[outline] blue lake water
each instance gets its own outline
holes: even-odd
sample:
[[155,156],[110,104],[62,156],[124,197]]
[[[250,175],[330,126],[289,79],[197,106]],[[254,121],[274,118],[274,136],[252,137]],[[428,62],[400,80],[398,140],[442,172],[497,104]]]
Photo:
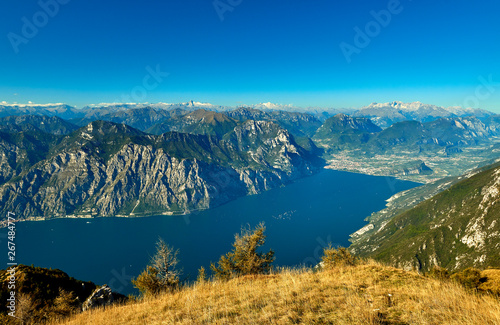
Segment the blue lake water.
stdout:
[[17,224],[16,245],[17,262],[36,266],[57,268],[80,280],[92,281],[98,284],[108,284],[116,291],[127,294],[136,292],[129,279],[142,271],[155,251],[155,243],[160,236],[169,244],[180,250],[179,255],[184,278],[195,279],[200,265],[209,270],[210,261],[216,262],[221,255],[231,250],[234,236],[243,226],[248,224],[253,227],[261,221],[265,222],[267,238],[266,247],[274,249],[276,258],[275,265],[293,266],[303,264],[310,265],[318,263],[323,247],[330,242],[334,245],[348,246],[349,235],[365,225],[364,219],[372,213],[385,207],[385,200],[400,191],[412,188],[420,184],[386,177],[379,177],[329,170],[325,170],[320,173],[300,180],[292,184],[257,195],[243,197],[216,208],[184,216],[163,216],[139,218],[62,219],[40,222],[23,222]]

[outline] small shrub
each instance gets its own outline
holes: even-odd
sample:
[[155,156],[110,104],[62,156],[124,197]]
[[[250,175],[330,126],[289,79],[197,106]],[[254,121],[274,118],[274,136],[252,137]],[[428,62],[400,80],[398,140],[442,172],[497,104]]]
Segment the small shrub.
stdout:
[[197,281],[198,283],[202,283],[205,282],[207,277],[206,276],[206,272],[204,267],[203,266],[198,270],[198,274]]
[[80,310],[80,302],[73,292],[70,292],[60,288],[58,297],[54,300],[54,304],[52,308],[52,313],[57,316],[62,317],[68,316]]
[[32,324],[38,322],[44,318],[39,312],[36,307],[36,303],[35,303],[32,295],[23,293],[19,293],[17,297],[16,308],[16,317],[20,324]]
[[332,268],[336,266],[355,266],[358,262],[358,258],[351,254],[346,247],[340,247],[336,249],[331,246],[331,243],[328,247],[324,248],[322,259],[321,257],[323,267],[329,269],[327,268]]
[[429,277],[441,280],[446,280],[450,279],[450,272],[445,268],[437,266],[434,266],[427,275]]
[[136,278],[132,280],[133,285],[144,295],[152,294],[153,295],[160,293],[162,291],[162,287],[159,279],[157,270],[151,266],[147,266],[147,268]]
[[465,287],[469,289],[477,289],[481,282],[481,271],[475,268],[471,267],[456,273],[451,276],[452,280],[456,281]]
[[274,260],[274,251],[271,250],[265,254],[257,252],[258,248],[265,244],[265,240],[266,236],[264,235],[265,227],[261,222],[254,230],[247,228],[242,228],[241,234],[235,234],[235,240],[233,244],[233,250],[220,258],[218,265],[211,263],[211,269],[217,279],[227,279],[238,276],[256,274],[265,274],[270,272],[271,265]]

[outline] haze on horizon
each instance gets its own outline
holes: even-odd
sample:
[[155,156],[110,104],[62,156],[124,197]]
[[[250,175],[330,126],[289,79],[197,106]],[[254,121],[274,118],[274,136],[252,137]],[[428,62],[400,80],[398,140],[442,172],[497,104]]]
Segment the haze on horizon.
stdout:
[[420,0],[333,1],[319,0],[313,3],[296,0],[268,2],[263,0],[169,1],[146,0],[141,2],[129,1],[22,0],[6,3],[0,17],[0,29],[3,36],[0,42],[0,102],[35,103],[63,102],[78,107],[100,102],[164,102],[177,103],[192,100],[230,106],[268,102],[304,107],[360,108],[374,102],[422,102],[445,107],[456,106],[481,108],[500,113],[500,67],[497,63],[500,52],[500,22],[497,18],[500,2],[489,0],[480,3]]

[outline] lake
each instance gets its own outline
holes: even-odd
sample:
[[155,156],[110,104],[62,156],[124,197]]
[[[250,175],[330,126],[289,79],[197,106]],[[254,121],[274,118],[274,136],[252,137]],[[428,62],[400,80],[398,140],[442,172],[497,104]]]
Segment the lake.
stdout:
[[129,279],[138,275],[146,266],[150,257],[155,251],[155,243],[160,236],[169,244],[178,249],[184,279],[194,280],[201,265],[208,271],[211,261],[216,262],[221,255],[231,250],[234,234],[247,224],[254,228],[259,222],[265,222],[267,238],[266,247],[274,249],[276,260],[274,264],[280,266],[313,265],[319,262],[323,247],[331,243],[335,245],[348,246],[349,235],[365,225],[364,219],[372,213],[385,207],[385,200],[398,192],[415,187],[421,184],[385,177],[380,177],[330,170],[325,170],[315,175],[301,179],[287,186],[268,191],[258,195],[243,197],[216,208],[183,216],[165,216],[133,218],[60,219],[40,222],[22,222],[17,224],[16,245],[17,263],[60,269],[78,279],[108,285],[114,290],[124,294],[137,293]]

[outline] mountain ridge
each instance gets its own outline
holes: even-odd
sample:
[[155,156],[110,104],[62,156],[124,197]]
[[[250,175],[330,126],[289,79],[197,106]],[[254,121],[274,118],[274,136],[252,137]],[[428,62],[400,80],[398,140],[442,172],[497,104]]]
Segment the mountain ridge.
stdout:
[[[500,247],[500,226],[498,222],[500,195],[500,162],[464,176],[459,182],[455,181],[450,187],[413,207],[396,215],[380,225],[366,237],[361,240],[355,240],[351,247],[352,251],[362,256],[369,256],[401,268],[408,269],[414,268],[428,272],[434,266],[446,267],[454,271],[464,269],[468,267],[500,267],[500,257],[497,252]],[[356,235],[361,237],[364,232],[372,230],[367,228]]]
[[321,167],[321,160],[312,153],[299,146],[288,132],[272,122],[260,121],[248,121],[237,126],[222,139],[214,136],[171,132],[158,136],[150,135],[123,124],[100,121],[95,121],[66,135],[57,137],[52,144],[48,144],[43,157],[10,178],[0,188],[0,199],[2,210],[16,213],[20,220],[30,217],[99,216],[173,213],[181,213],[195,209],[204,209],[224,203],[239,196],[258,193],[285,184],[298,178],[312,174]]

